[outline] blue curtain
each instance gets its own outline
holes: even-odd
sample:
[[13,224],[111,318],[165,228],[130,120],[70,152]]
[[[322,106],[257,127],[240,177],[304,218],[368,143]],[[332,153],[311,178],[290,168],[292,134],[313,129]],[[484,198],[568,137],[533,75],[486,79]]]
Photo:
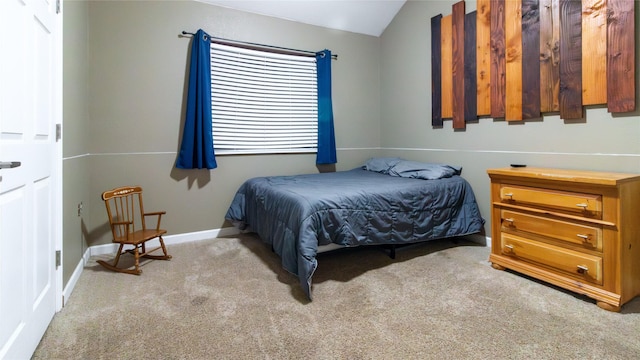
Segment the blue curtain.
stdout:
[[209,36],[200,28],[192,39],[186,112],[183,135],[180,149],[176,163],[176,168],[189,169],[213,169],[217,167],[213,145],[211,103],[210,45]]
[[316,54],[317,79],[318,95],[318,131],[316,164],[337,164],[335,137],[332,105],[331,84],[331,60],[332,58],[331,51],[326,49]]

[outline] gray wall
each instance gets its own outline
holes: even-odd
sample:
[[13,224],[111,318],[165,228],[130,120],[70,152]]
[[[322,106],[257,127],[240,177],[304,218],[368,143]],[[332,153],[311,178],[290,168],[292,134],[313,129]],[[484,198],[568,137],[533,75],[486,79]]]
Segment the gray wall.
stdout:
[[78,204],[82,203],[85,210],[91,202],[97,202],[98,196],[90,191],[90,157],[88,156],[90,143],[89,132],[90,121],[89,112],[88,52],[89,48],[88,33],[88,3],[84,1],[66,1],[63,6],[64,17],[63,24],[63,71],[64,75],[63,84],[63,276],[65,285],[75,269],[87,247],[88,225],[88,217],[85,211],[78,217]]
[[[584,121],[563,122],[558,115],[545,115],[542,119],[514,124],[498,119],[483,118],[463,131],[453,131],[450,120],[440,129],[431,128],[430,18],[437,14],[450,15],[453,1],[408,1],[380,38],[321,28],[189,1],[65,1],[64,52],[64,270],[65,285],[87,246],[108,243],[110,239],[103,204],[99,197],[103,190],[127,184],[138,184],[144,186],[146,210],[167,210],[163,223],[172,235],[225,227],[224,213],[236,189],[245,179],[255,176],[316,172],[315,155],[218,156],[218,168],[214,170],[177,170],[174,166],[183,120],[189,39],[178,36],[182,30],[194,32],[200,27],[214,36],[309,50],[328,48],[340,56],[333,63],[333,93],[338,159],[337,170],[352,169],[371,156],[386,155],[426,161],[450,163],[463,166],[463,176],[471,182],[485,218],[489,220],[489,181],[485,169],[516,163],[543,166],[631,172],[640,172],[640,112],[614,117],[602,108],[588,108]],[[475,1],[466,1],[467,12],[475,10]],[[84,203],[83,216],[77,217],[77,204]]]
[[[465,131],[453,131],[451,120],[444,120],[444,128],[432,128],[431,123],[431,43],[430,18],[438,14],[447,15],[452,13],[452,6],[457,0],[443,1],[410,1],[405,4],[381,37],[381,145],[386,155],[395,155],[418,160],[449,163],[463,166],[463,175],[471,184],[481,207],[481,213],[487,219],[486,230],[490,232],[489,180],[485,169],[508,166],[512,163],[521,163],[533,166],[585,169],[640,173],[640,110],[630,114],[610,115],[604,107],[593,107],[586,110],[584,121],[564,121],[556,114],[545,115],[540,119],[525,122],[509,123],[501,119],[483,118],[476,123],[467,124]],[[466,1],[466,12],[476,11],[476,1]],[[640,27],[636,21],[636,39],[640,39]],[[636,83],[640,71],[636,70]],[[638,49],[636,45],[636,57],[638,60]]]

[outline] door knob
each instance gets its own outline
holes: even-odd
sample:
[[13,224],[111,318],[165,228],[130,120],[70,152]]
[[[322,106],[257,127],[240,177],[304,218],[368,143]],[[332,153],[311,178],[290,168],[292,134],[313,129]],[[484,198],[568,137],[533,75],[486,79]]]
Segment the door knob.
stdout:
[[21,162],[15,161],[13,162],[0,162],[0,169],[13,168],[15,168],[21,166]]

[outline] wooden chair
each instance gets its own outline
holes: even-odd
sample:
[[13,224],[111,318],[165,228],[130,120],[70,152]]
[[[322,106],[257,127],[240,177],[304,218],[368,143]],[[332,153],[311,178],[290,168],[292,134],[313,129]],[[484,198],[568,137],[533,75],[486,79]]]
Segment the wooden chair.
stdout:
[[[115,258],[112,264],[102,260],[96,261],[106,268],[115,271],[139,275],[142,271],[139,263],[141,258],[168,260],[173,257],[167,253],[162,237],[167,231],[160,228],[161,218],[165,211],[145,213],[143,205],[142,188],[138,186],[128,186],[106,191],[101,195],[105,203],[113,238],[112,242],[120,244]],[[125,253],[130,253],[134,255],[135,263],[135,269],[117,267],[121,255]],[[150,216],[157,216],[157,225],[153,228],[147,228],[145,218]],[[158,238],[160,246],[147,251],[145,242]],[[161,249],[165,255],[150,255],[150,253]],[[130,245],[134,248],[122,251],[125,245]]]

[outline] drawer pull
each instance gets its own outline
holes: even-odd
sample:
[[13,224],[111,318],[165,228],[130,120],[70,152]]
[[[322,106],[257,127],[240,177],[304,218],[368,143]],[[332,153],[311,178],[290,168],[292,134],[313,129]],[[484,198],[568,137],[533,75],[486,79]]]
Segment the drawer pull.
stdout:
[[580,203],[576,204],[576,206],[582,208],[586,210],[587,206],[588,208],[588,203]]
[[508,197],[513,198],[513,193],[505,193],[504,196]]
[[590,237],[590,235],[586,234],[576,234],[577,236],[578,237],[582,239],[586,242],[589,241]]
[[504,246],[506,250],[506,252],[510,252],[513,253],[514,251],[514,246],[510,244],[507,244]]
[[581,274],[584,274],[588,272],[588,267],[584,265],[578,265],[577,268],[577,272]]
[[504,218],[506,219],[502,219],[506,222],[510,223],[509,226],[513,226],[514,220],[513,218]]

